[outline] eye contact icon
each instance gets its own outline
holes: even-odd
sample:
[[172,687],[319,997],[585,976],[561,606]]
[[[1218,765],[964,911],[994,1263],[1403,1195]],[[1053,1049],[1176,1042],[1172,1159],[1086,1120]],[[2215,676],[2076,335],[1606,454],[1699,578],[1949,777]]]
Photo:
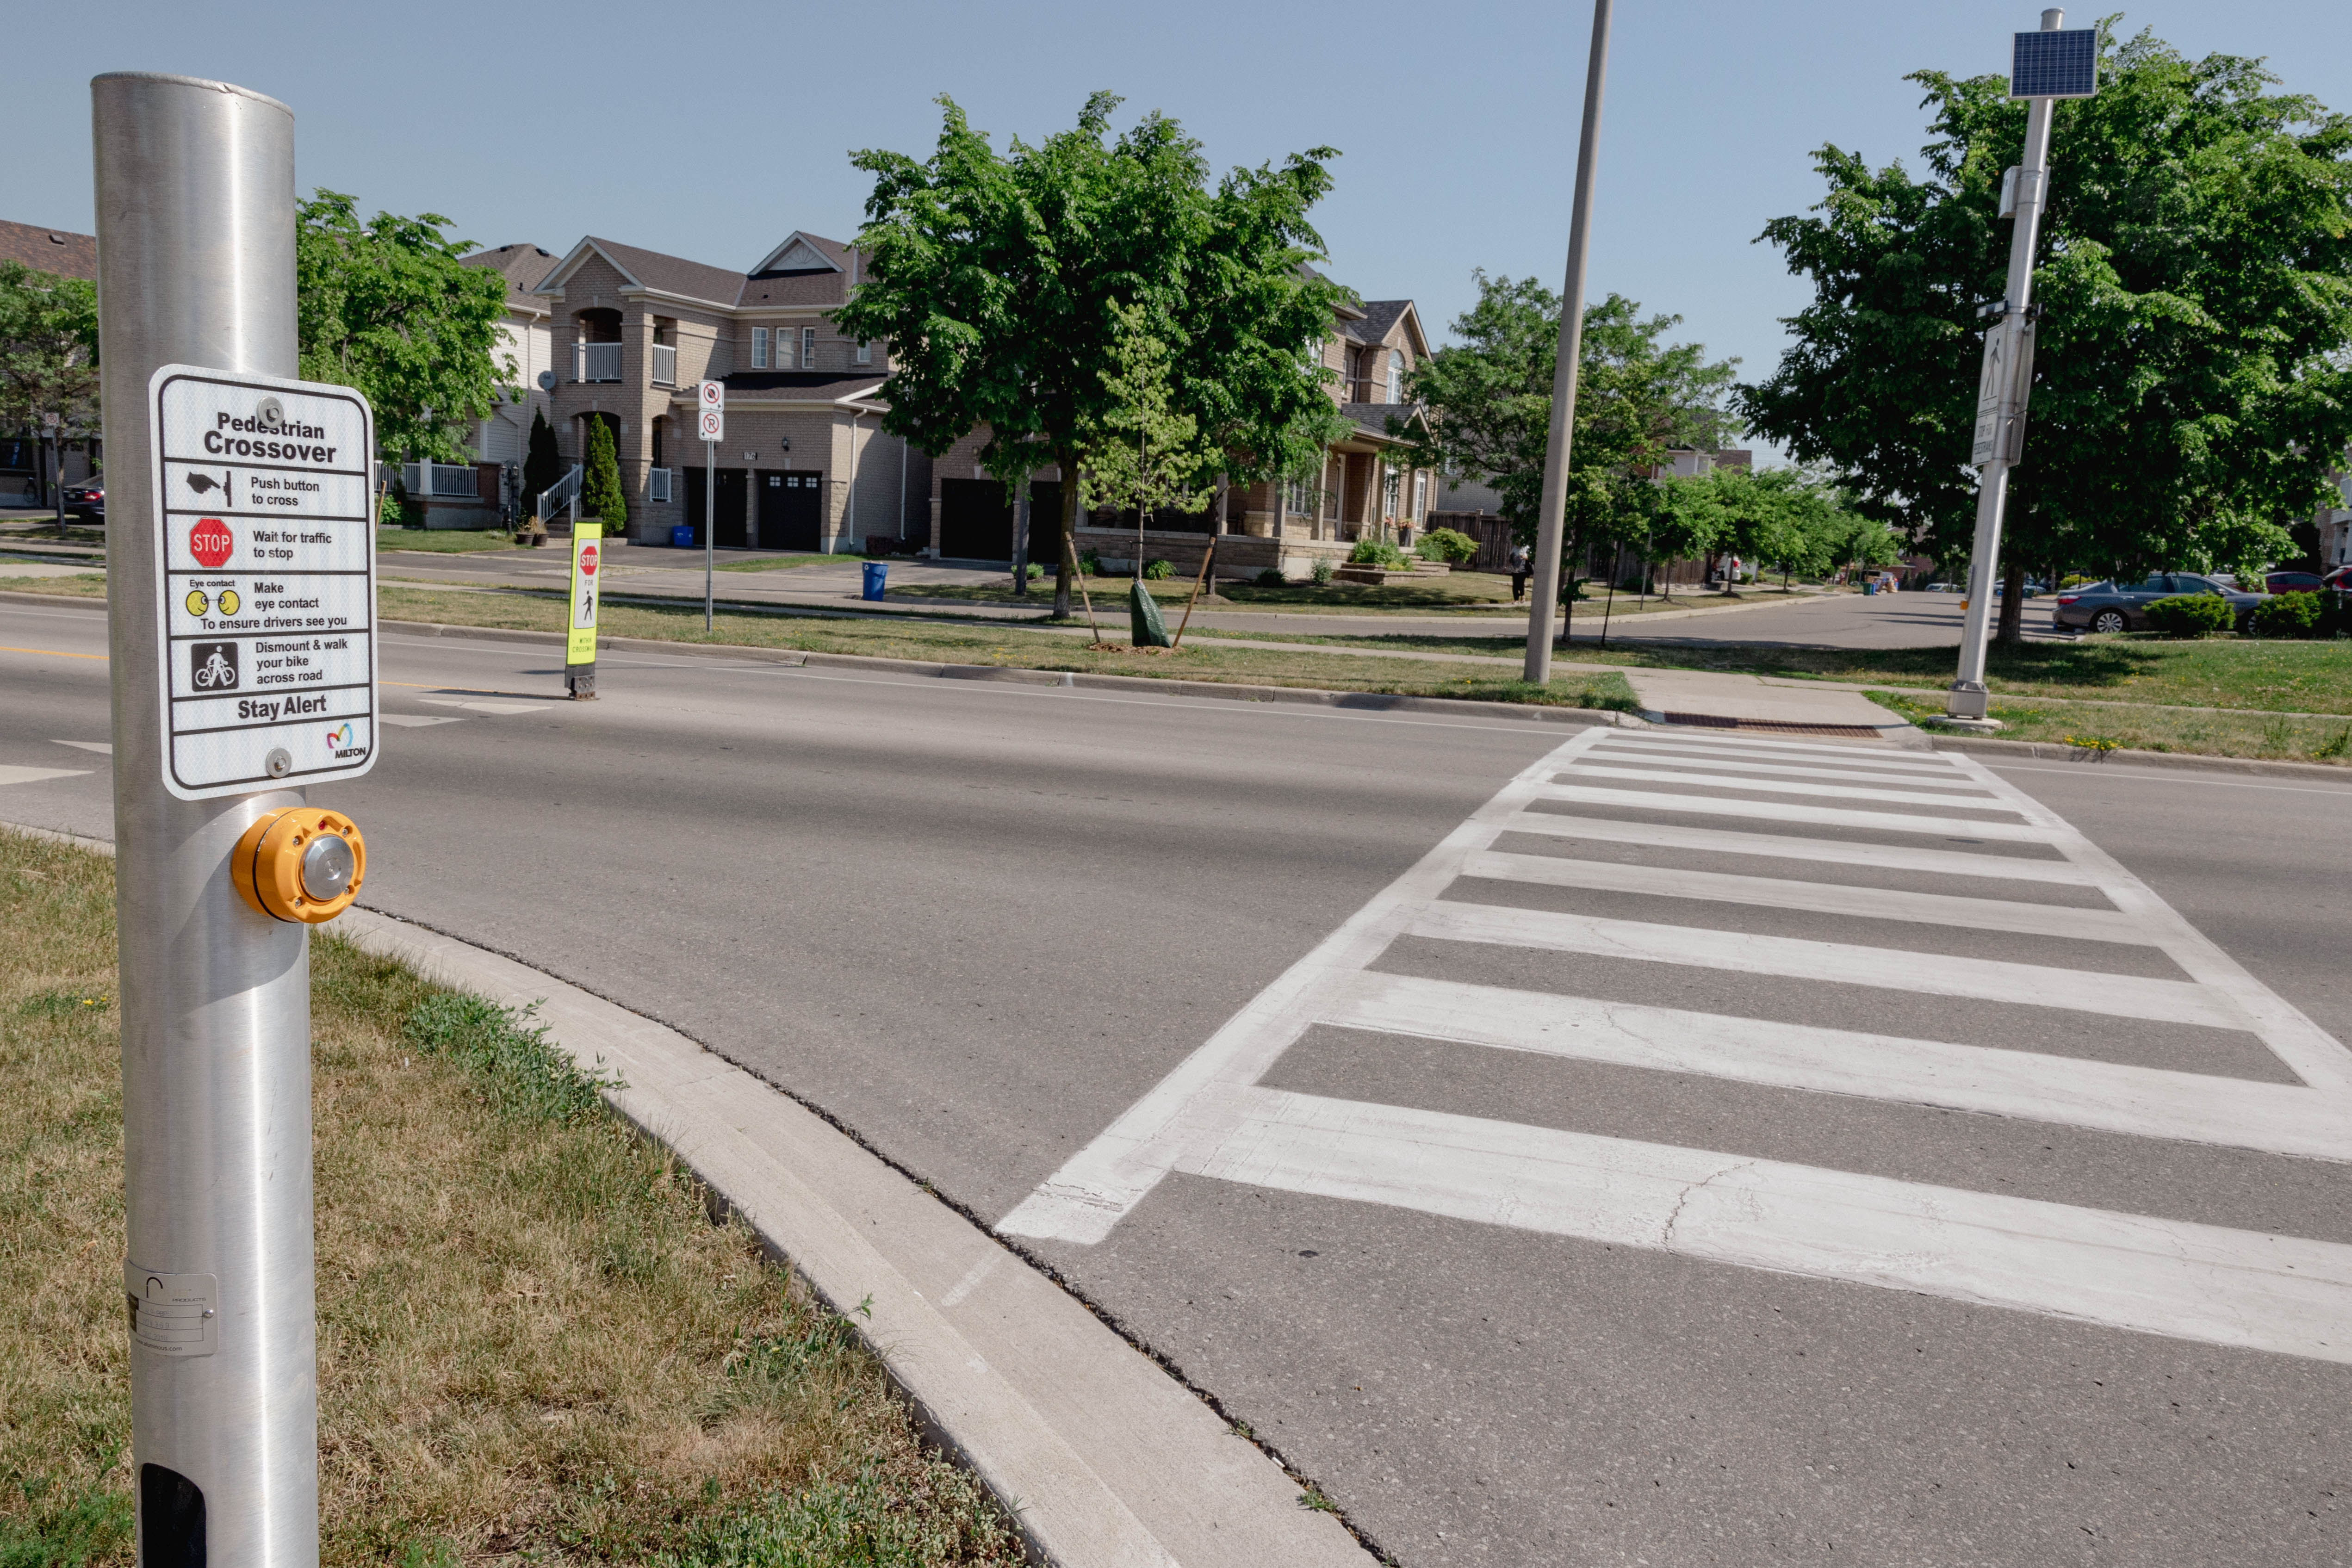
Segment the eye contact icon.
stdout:
[[[202,589],[191,589],[183,602],[190,616],[203,617],[215,603]],[[234,589],[225,589],[220,591],[216,602],[222,617],[232,618],[237,614],[241,606],[241,598]]]
[[199,589],[191,589],[184,602],[187,612],[191,616],[203,617],[210,607],[210,601],[205,592]]

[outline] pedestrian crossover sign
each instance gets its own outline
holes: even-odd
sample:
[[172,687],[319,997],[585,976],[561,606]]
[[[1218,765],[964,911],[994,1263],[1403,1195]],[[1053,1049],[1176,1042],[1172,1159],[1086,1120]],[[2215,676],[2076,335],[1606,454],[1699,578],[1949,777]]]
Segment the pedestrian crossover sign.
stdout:
[[151,378],[152,475],[159,548],[163,781],[173,796],[194,800],[362,775],[375,761],[374,531],[369,515],[373,410],[350,388],[166,364]]
[[583,522],[574,526],[566,665],[593,664],[595,659],[597,614],[600,592],[598,573],[603,552],[600,524]]

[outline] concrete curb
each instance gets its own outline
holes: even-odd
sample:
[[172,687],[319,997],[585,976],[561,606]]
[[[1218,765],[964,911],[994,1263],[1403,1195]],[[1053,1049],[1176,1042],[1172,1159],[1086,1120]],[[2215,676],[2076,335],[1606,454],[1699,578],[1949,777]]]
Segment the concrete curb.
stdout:
[[1922,727],[1933,750],[1973,753],[1993,760],[2056,760],[2081,767],[2113,765],[2196,772],[2248,774],[2327,780],[2352,787],[2352,768],[2321,764],[2228,758],[2123,748],[2104,752],[2054,743],[2017,741],[1990,737],[1948,735]]
[[[998,1240],[805,1106],[679,1033],[515,960],[375,911],[352,908],[334,928],[358,946],[509,1007],[536,1006],[555,1040],[583,1066],[599,1065],[623,1081],[605,1096],[618,1113],[673,1152],[871,1343],[934,1435],[961,1458],[1014,1513],[1034,1555],[1070,1568],[1253,1568],[1270,1562],[1307,1568],[1366,1568],[1373,1560],[1335,1516],[1301,1506],[1299,1484],[1171,1375]],[[32,835],[112,853],[111,844],[53,830],[6,825]]]

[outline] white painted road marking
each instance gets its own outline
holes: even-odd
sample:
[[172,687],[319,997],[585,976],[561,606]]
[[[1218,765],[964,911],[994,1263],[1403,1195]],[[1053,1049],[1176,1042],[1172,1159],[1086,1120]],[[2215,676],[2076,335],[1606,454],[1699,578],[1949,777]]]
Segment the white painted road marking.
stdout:
[[401,727],[422,727],[464,721],[457,716],[423,716],[382,712],[378,716],[381,722]]
[[0,765],[0,786],[35,782],[55,779],[82,776],[92,770],[47,768],[21,766]]
[[101,755],[110,755],[112,747],[110,742],[103,742],[58,739],[51,743]]
[[[2329,1360],[2352,1360],[2352,1247],[1403,1107],[1269,1091],[1258,1082],[1310,1027],[1331,1024],[1475,1048],[1516,1051],[2303,1157],[2352,1162],[2352,1053],[2250,975],[2071,825],[1970,758],[1901,758],[1904,768],[1975,790],[2021,821],[2006,823],[1554,782],[1601,746],[1619,755],[1634,742],[1595,729],[1538,761],[1264,992],[1003,1218],[1004,1233],[1084,1244],[1099,1242],[1171,1170],[1679,1253],[1695,1259],[1946,1296],[2170,1335]],[[1534,945],[1720,970],[1795,976],[2252,1032],[2303,1080],[2285,1084],[1465,984],[1370,969],[1399,935],[1484,944]],[[1446,900],[1464,875],[2126,943],[2159,949],[2189,978],[2168,980]],[[2096,888],[2111,906],[2102,910],[1495,851],[1503,834]],[[2047,845],[2060,861],[1570,815],[1529,808],[1547,801]],[[1819,765],[1832,775],[1885,765],[1878,751],[1796,743],[1672,738],[1675,751],[1717,747],[1712,776],[1643,746],[1658,783],[1756,789],[1746,763]]]

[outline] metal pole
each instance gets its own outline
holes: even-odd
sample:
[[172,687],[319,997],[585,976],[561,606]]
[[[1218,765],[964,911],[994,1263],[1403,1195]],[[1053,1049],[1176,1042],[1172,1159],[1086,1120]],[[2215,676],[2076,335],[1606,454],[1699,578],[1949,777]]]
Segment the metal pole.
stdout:
[[706,524],[705,528],[706,553],[706,634],[713,630],[713,583],[715,566],[715,441],[706,440]]
[[304,803],[299,789],[185,802],[165,789],[159,724],[159,507],[151,479],[150,376],[166,362],[292,378],[297,372],[293,114],[281,103],[226,83],[147,73],[108,73],[92,80],[102,389],[116,462],[110,478],[110,643],[129,1265],[213,1293],[210,1353],[173,1354],[133,1341],[129,1356],[141,1562],[249,1563],[260,1568],[310,1568],[319,1554],[308,927],[254,913],[233,889],[227,861],[242,831],[264,811]]
[[[1985,727],[1989,698],[1984,681],[2009,471],[2016,459],[2007,425],[2011,417],[2022,417],[2022,386],[2017,388],[2019,402],[2011,407],[2011,369],[2025,348],[2039,224],[2045,200],[2053,99],[2032,98],[2017,189],[2011,246],[2002,313],[1988,335],[2000,347],[1986,356],[1980,410],[1988,392],[1998,400],[2000,419],[1990,459],[1982,466],[1958,669],[1948,694],[1947,716]],[[2041,31],[2057,31],[2063,26],[2064,11],[2054,8],[2041,13]]]
[[1549,429],[1539,509],[1534,591],[1531,598],[1524,674],[1529,683],[1548,684],[1551,664],[1553,601],[1559,594],[1566,491],[1580,353],[1591,211],[1612,0],[1595,0],[1591,46],[1585,92]]

